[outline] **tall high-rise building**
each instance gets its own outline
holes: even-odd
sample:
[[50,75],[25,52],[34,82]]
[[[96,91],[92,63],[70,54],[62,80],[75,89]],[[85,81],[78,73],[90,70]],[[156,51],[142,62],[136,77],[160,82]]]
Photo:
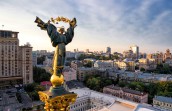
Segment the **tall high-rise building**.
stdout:
[[133,52],[133,54],[134,54],[136,59],[139,59],[139,47],[136,45],[134,45],[130,47]]
[[18,32],[9,31],[5,30],[0,30],[0,87],[3,87],[14,84],[22,84],[32,83],[33,81],[32,56],[32,48],[29,43],[23,46],[19,46]]
[[111,54],[111,48],[109,47],[106,48],[106,53],[109,54]]

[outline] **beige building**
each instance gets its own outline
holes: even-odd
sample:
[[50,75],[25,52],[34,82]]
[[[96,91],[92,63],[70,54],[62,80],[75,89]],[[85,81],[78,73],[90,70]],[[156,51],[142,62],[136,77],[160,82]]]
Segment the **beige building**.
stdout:
[[71,64],[71,68],[76,69],[74,70],[78,70],[78,68],[83,66],[83,63],[79,62],[81,61],[76,60],[74,61],[72,61]]
[[79,81],[84,81],[86,76],[89,75],[93,75],[98,74],[98,70],[97,70],[94,68],[90,68],[80,67],[78,70],[77,76]]
[[167,59],[172,59],[172,54],[171,54],[169,49],[167,49],[165,55],[164,53],[164,58],[163,58],[165,62],[166,60]]
[[126,58],[133,58],[134,56],[133,51],[131,50],[127,50],[123,52],[123,57]]
[[114,64],[114,65],[122,70],[127,70],[128,69],[127,65],[128,64],[123,61],[116,61]]
[[155,96],[155,98],[153,98],[153,103],[154,107],[155,107],[166,110],[172,111],[172,98],[168,97],[160,96]]
[[19,60],[18,58],[19,62],[19,67],[18,67],[23,78],[23,84],[25,84],[32,83],[33,81],[33,72],[32,57],[32,48],[29,43],[27,44],[26,44],[23,46],[19,46]]
[[110,94],[117,97],[132,101],[139,103],[147,103],[148,101],[148,94],[143,92],[138,91],[129,89],[127,88],[123,88],[112,85],[108,86],[107,86],[103,88],[103,93]]
[[115,63],[114,61],[114,66],[120,68],[122,70],[135,71],[135,65],[136,65],[134,61],[116,61]]
[[77,78],[76,70],[72,68],[68,67],[64,67],[63,71],[63,75],[66,82],[69,81],[78,79]]
[[152,58],[153,59],[149,58],[150,59],[141,58],[143,59],[139,59],[139,69],[144,68],[146,70],[152,70],[156,69],[157,65],[156,60]]
[[24,84],[33,82],[32,61],[32,47],[28,44],[27,44],[23,46],[19,46],[18,32],[9,31],[5,30],[0,30],[0,87],[3,87],[8,86],[14,84],[20,84],[24,83]]
[[158,52],[159,53],[149,54],[147,55],[147,59],[154,59],[156,64],[162,64],[163,62],[163,53],[161,51],[160,53]]

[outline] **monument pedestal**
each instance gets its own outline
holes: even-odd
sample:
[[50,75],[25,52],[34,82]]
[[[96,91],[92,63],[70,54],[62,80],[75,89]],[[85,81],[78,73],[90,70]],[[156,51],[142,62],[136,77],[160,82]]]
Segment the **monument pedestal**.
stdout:
[[45,105],[44,109],[47,111],[69,111],[69,106],[70,104],[75,102],[77,95],[74,93],[69,92],[65,90],[61,85],[60,87],[52,88],[50,88],[50,91],[45,91],[41,92],[43,91],[38,92],[39,96],[40,96],[40,100],[45,103]]

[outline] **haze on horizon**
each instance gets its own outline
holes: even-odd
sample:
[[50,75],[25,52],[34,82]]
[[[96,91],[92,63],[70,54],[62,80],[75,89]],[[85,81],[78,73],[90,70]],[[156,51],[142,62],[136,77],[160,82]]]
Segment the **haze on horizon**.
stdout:
[[42,20],[47,21],[52,17],[64,16],[71,19],[76,16],[77,22],[77,26],[75,30],[75,35],[73,41],[67,46],[67,50],[79,49],[80,50],[90,49],[92,51],[105,51],[105,48],[109,46],[111,47],[112,51],[122,52],[125,50],[129,49],[130,46],[134,44],[139,46],[141,52],[152,52],[160,51],[164,52],[168,48],[172,50],[172,1],[170,0],[110,0],[106,1],[100,0],[57,0],[35,0],[31,2],[30,0],[0,0],[0,12],[1,16],[0,19],[0,24],[5,26],[0,28],[0,29],[7,30],[18,31],[19,35],[20,45],[24,44],[28,42],[33,46],[33,50],[46,50],[53,51],[54,49],[51,45],[51,43],[46,32],[39,29],[34,22],[36,16],[40,17]]

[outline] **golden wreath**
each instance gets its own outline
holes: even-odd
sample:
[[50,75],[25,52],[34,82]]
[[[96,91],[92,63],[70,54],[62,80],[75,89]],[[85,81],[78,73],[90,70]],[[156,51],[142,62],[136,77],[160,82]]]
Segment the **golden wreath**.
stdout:
[[71,20],[62,16],[63,17],[58,17],[54,19],[52,17],[51,20],[54,24],[55,23],[61,22],[61,21],[66,23],[70,23],[71,21]]

